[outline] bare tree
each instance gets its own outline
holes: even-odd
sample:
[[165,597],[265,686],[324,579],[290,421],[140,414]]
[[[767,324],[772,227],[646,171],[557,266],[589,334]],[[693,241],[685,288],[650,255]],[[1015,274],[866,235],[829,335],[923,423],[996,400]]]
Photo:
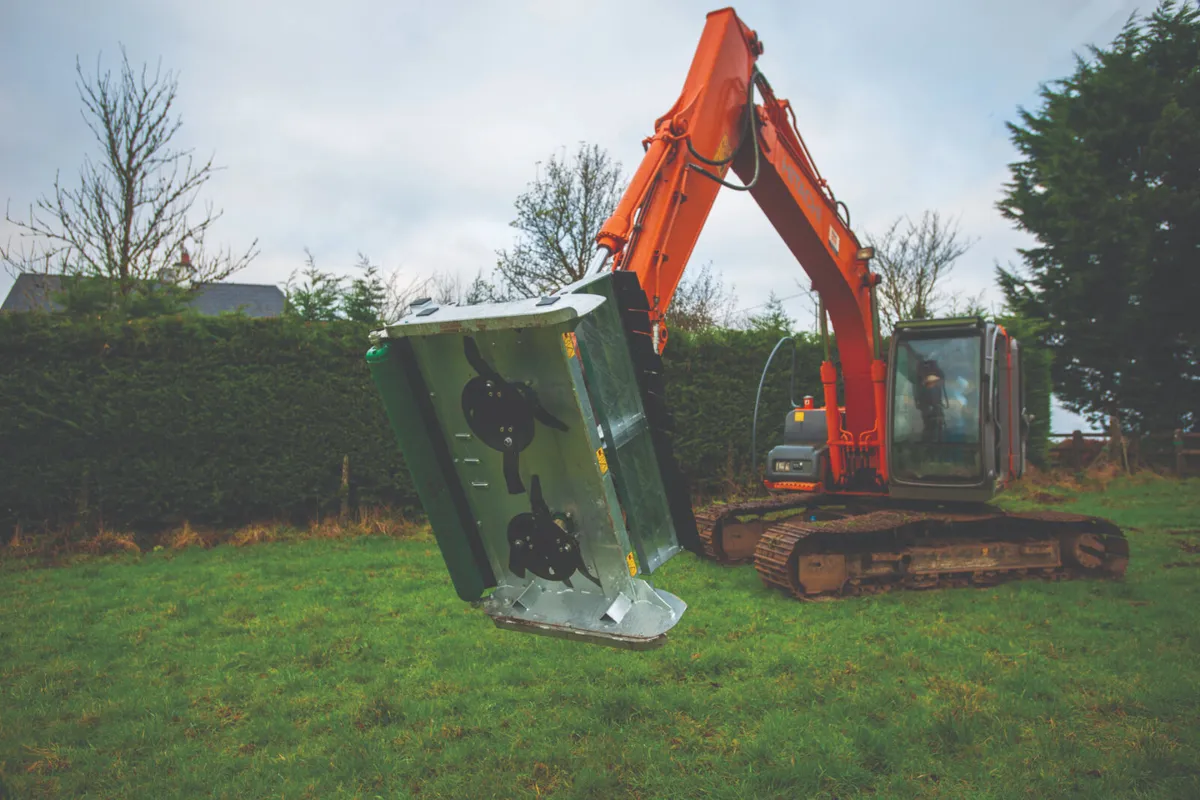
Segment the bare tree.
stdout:
[[712,262],[707,262],[695,271],[687,273],[677,288],[666,314],[666,323],[669,330],[699,330],[716,327],[732,327],[737,299],[732,287],[726,287],[721,274],[712,272]]
[[484,277],[481,269],[469,283],[465,283],[461,276],[456,274],[438,273],[429,278],[424,285],[423,292],[438,304],[471,305],[502,302],[507,299],[488,278]]
[[[880,236],[866,235],[867,243],[875,249],[875,257],[871,267],[883,277],[878,289],[881,323],[885,333],[890,332],[897,321],[909,319],[924,319],[959,306],[961,301],[947,297],[943,286],[955,263],[975,242],[960,235],[957,220],[943,218],[939,212],[926,210],[916,223],[906,216],[898,218]],[[968,307],[979,305],[979,299],[973,297]]]
[[466,290],[462,300],[463,304],[472,305],[487,303],[499,303],[510,299],[495,283],[492,279],[485,278],[481,269]]
[[963,316],[968,317],[996,317],[995,309],[990,307],[985,303],[986,292],[982,290],[974,295],[955,295],[945,307],[945,315],[955,317]]
[[383,320],[388,323],[394,322],[409,313],[411,303],[420,298],[428,295],[430,279],[407,275],[397,268],[382,273],[384,293],[383,312]]
[[67,185],[56,174],[52,193],[37,200],[25,218],[5,217],[20,230],[21,247],[0,247],[0,260],[11,273],[57,271],[68,276],[104,279],[122,298],[145,289],[150,284],[165,277],[192,284],[220,280],[245,267],[257,254],[257,240],[238,256],[230,248],[205,248],[205,235],[222,214],[207,203],[202,209],[195,208],[199,192],[216,170],[211,159],[195,162],[191,150],[173,148],[172,141],[183,123],[174,113],[178,84],[175,74],[158,66],[152,74],[145,65],[135,72],[123,47],[119,74],[101,70],[98,59],[95,77],[85,76],[77,58],[77,87],[83,106],[81,113],[100,148],[97,157],[85,155],[77,185]]
[[512,249],[498,251],[497,278],[501,294],[522,297],[532,297],[551,292],[583,277],[595,250],[595,236],[618,202],[622,188],[621,167],[600,146],[581,143],[571,159],[552,155],[544,165],[540,165],[537,176],[515,202],[516,218],[510,224],[520,232]]
[[430,279],[428,295],[436,302],[443,305],[454,304],[463,304],[466,291],[460,276],[456,274],[444,273],[437,273]]
[[809,315],[811,322],[811,333],[819,333],[820,329],[820,300],[819,296],[808,279],[795,279],[794,282],[800,292],[792,297],[804,296],[806,299],[806,305],[809,310]]

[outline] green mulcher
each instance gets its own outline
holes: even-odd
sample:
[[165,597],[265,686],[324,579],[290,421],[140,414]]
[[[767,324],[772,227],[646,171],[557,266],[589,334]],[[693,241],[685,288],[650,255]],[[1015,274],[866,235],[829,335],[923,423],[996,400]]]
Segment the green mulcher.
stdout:
[[687,490],[666,437],[670,424],[663,398],[662,361],[652,345],[644,293],[632,272],[609,272],[579,282],[553,295],[503,304],[460,307],[419,300],[404,319],[374,334],[366,359],[457,592],[464,601],[478,602],[499,626],[638,649],[657,646],[686,609],[684,601],[651,585],[645,577],[682,549],[701,550]]

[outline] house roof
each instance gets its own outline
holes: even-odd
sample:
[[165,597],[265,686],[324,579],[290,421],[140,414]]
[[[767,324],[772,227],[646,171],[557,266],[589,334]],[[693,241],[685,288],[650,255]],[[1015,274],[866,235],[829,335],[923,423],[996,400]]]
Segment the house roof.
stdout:
[[285,297],[279,286],[271,285],[228,283],[205,284],[192,300],[189,305],[201,314],[212,315],[241,309],[244,314],[253,317],[265,317],[278,316],[283,313]]
[[[188,305],[205,316],[240,310],[249,317],[269,317],[282,315],[285,296],[278,286],[270,285],[228,283],[221,282],[202,285]],[[1,311],[61,310],[61,305],[51,299],[53,294],[61,289],[61,276],[23,273],[17,278],[0,308]]]
[[21,273],[17,278],[0,308],[0,311],[26,311],[52,308],[59,311],[60,306],[50,300],[51,295],[59,290],[61,285],[60,276]]

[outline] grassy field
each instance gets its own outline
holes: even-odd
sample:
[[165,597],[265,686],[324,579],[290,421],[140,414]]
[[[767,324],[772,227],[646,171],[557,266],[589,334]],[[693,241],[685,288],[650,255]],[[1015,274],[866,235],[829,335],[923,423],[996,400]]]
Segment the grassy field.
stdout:
[[[13,559],[0,566],[0,797],[514,797],[644,798],[861,797],[1200,797],[1200,481],[1123,481],[1055,506],[1108,517],[1131,529],[1132,563],[1125,582],[1016,583],[992,589],[897,594],[827,603],[801,603],[767,592],[751,567],[724,568],[681,555],[658,572],[655,582],[684,598],[691,607],[662,650],[632,653],[495,630],[485,616],[456,600],[431,538],[360,537],[92,557],[52,569]],[[1049,503],[1065,493],[1050,490],[1036,499]]]

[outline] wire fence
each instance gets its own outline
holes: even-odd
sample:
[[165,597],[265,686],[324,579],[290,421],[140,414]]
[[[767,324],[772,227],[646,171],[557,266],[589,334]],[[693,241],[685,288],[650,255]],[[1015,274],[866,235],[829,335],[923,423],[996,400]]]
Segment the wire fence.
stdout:
[[[1165,468],[1183,476],[1200,472],[1200,433],[1190,433],[1177,429],[1169,432],[1154,432],[1138,436],[1124,434],[1124,450],[1119,454],[1111,453],[1119,463]],[[1110,450],[1111,437],[1109,433],[1085,433],[1077,430],[1070,433],[1050,433],[1050,466],[1079,470],[1089,467]]]

